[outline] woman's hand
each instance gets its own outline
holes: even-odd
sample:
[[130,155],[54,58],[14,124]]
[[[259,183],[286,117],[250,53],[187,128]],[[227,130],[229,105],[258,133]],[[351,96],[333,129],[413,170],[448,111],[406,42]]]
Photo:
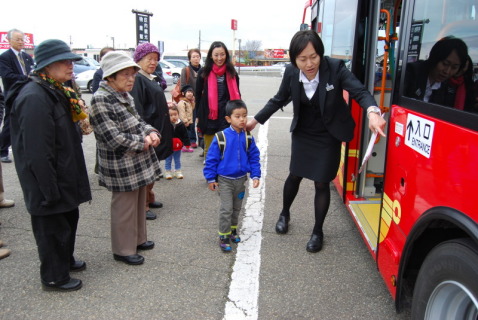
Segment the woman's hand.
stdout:
[[160,139],[156,132],[153,132],[149,134],[149,136],[151,140],[151,146],[156,147],[160,144]]
[[247,121],[246,128],[247,131],[252,131],[258,123],[258,122],[255,118],[251,118],[253,119]]
[[369,120],[369,129],[373,132],[378,132],[381,136],[386,137],[384,131],[386,123],[382,116],[377,113],[371,112],[370,112],[368,116]]
[[145,136],[144,140],[144,144],[143,151],[147,151],[152,144],[152,141],[150,136],[148,135],[149,136]]
[[259,186],[260,182],[260,180],[258,179],[254,179],[253,182],[253,188],[257,188]]

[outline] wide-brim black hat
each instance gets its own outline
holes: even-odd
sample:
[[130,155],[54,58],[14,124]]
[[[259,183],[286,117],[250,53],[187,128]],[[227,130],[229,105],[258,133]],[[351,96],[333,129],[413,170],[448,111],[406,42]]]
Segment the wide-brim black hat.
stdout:
[[82,59],[82,57],[78,55],[73,53],[68,45],[64,42],[60,40],[54,39],[50,39],[44,41],[37,46],[34,51],[35,58],[36,64],[35,70],[40,70],[49,65],[55,62],[63,60],[70,60],[77,61]]

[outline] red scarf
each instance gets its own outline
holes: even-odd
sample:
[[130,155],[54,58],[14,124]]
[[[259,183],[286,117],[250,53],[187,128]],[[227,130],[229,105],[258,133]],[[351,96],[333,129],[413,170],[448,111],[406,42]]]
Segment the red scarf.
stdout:
[[454,108],[461,110],[464,110],[465,101],[466,95],[466,91],[464,78],[465,77],[461,76],[457,78],[453,77],[449,79],[449,81],[455,88],[456,86],[456,91],[454,104]]
[[235,77],[231,77],[231,76],[226,70],[226,65],[224,64],[220,67],[215,64],[213,64],[212,70],[208,76],[208,98],[209,114],[208,118],[215,121],[218,117],[218,98],[217,77],[226,74],[226,80],[227,88],[229,92],[230,100],[236,100],[241,98]]

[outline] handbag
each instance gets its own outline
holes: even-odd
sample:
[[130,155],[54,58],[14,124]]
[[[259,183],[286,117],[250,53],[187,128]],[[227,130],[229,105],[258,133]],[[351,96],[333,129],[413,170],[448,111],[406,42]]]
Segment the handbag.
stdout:
[[[172,101],[176,102],[177,103],[179,102],[182,95],[181,88],[181,84],[180,77],[177,82],[175,87],[171,90]],[[190,82],[189,81],[190,72],[189,67],[185,67],[186,69],[186,83]]]

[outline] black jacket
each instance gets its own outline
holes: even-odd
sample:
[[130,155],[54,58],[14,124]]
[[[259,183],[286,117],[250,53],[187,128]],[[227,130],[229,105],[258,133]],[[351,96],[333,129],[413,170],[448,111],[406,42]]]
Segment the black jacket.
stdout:
[[[227,89],[223,98],[226,101],[218,101],[219,106],[223,105],[223,108],[219,107],[218,114],[218,120],[209,120],[208,89],[207,79],[203,77],[204,72],[204,68],[201,68],[198,73],[197,77],[196,86],[196,108],[197,112],[196,115],[198,119],[198,127],[202,133],[207,134],[214,134],[219,131],[221,131],[230,126],[225,119],[225,102],[230,100],[229,90],[227,87],[227,81],[224,82]],[[238,89],[239,89],[239,79],[238,75],[235,76],[236,80]]]
[[161,141],[159,146],[155,148],[156,154],[159,160],[164,160],[173,152],[172,147],[173,128],[171,122],[170,123],[169,111],[164,93],[162,89],[156,81],[149,80],[143,75],[140,72],[136,77],[133,89],[130,93],[134,99],[135,108],[142,119],[148,124],[152,126],[161,133]]
[[[326,128],[336,139],[346,142],[352,140],[355,123],[350,112],[350,108],[344,99],[343,90],[345,90],[349,93],[350,97],[355,99],[362,108],[366,108],[378,105],[372,96],[365,88],[361,82],[348,70],[342,60],[331,58],[324,56],[320,63],[319,72],[319,84],[317,90],[319,90],[319,105],[324,124]],[[293,102],[293,109],[294,113],[290,129],[291,132],[294,131],[298,123],[300,111],[300,105],[301,83],[299,80],[299,69],[290,64],[286,69],[278,92],[264,107],[259,113],[255,115],[255,119],[262,124],[266,121],[278,110],[285,106],[291,101]]]
[[[10,49],[0,55],[0,76],[2,80],[4,88],[5,96],[7,96],[10,89],[17,81],[26,80],[28,75],[24,75],[19,61],[14,52]],[[24,61],[27,74],[29,74],[34,64],[32,57],[25,52],[21,52],[22,57]]]
[[6,103],[11,109],[11,136],[15,165],[23,192],[27,209],[31,215],[43,216],[67,212],[76,208],[82,203],[91,200],[91,192],[79,133],[76,125],[72,120],[69,103],[63,94],[35,77],[26,81],[18,82],[13,86]]

